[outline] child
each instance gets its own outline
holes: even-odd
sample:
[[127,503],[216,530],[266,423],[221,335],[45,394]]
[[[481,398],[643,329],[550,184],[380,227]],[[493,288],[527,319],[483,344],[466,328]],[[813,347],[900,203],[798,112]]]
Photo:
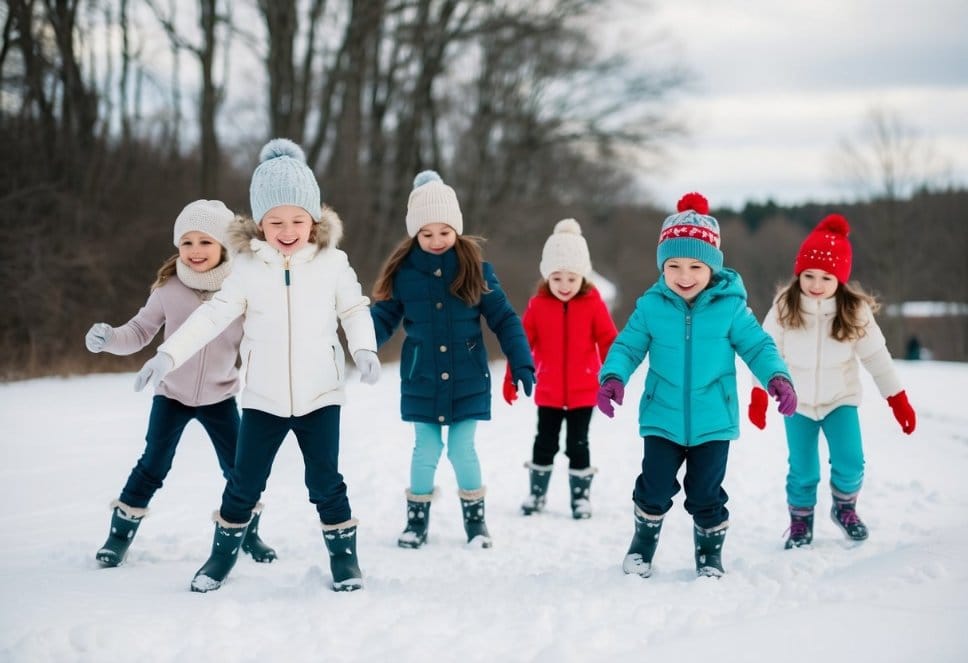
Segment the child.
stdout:
[[[565,219],[558,222],[543,248],[539,269],[542,277],[537,293],[529,300],[522,322],[533,354],[537,380],[534,399],[538,407],[537,434],[534,441],[531,461],[524,465],[529,469],[530,493],[521,506],[524,516],[543,510],[563,420],[567,423],[565,452],[569,459],[569,484],[573,519],[591,518],[590,485],[596,468],[590,466],[588,429],[598,390],[598,370],[617,333],[615,325],[598,291],[588,280],[591,270],[589,251],[578,222],[573,219]],[[508,365],[503,388],[504,399],[510,406],[518,396]]]
[[289,430],[294,432],[304,459],[306,485],[321,522],[336,591],[352,591],[363,587],[356,552],[356,520],[352,518],[345,484],[338,468],[340,406],[344,403],[345,358],[337,332],[340,322],[363,381],[372,385],[380,375],[375,341],[366,298],[345,253],[335,248],[342,235],[342,222],[330,209],[322,209],[318,185],[300,147],[287,139],[274,139],[264,146],[249,188],[253,219],[240,219],[230,227],[230,237],[238,253],[232,273],[216,296],[198,309],[143,367],[134,385],[139,390],[148,382],[156,383],[168,371],[183,364],[237,317],[242,316],[243,335],[241,349],[246,384],[241,397],[243,411],[235,466],[226,485],[216,523],[211,556],[195,575],[190,588],[201,593],[217,589],[234,566],[240,542],[250,524],[249,514],[265,488],[276,453]]
[[482,316],[496,336],[511,365],[513,378],[530,396],[535,374],[521,321],[510,306],[491,265],[483,260],[477,239],[463,236],[463,220],[456,194],[433,170],[418,173],[408,201],[406,225],[408,235],[387,258],[374,289],[374,304],[371,310],[379,346],[388,340],[402,320],[406,334],[400,359],[402,420],[414,422],[415,438],[410,474],[410,488],[406,491],[408,523],[397,544],[406,548],[418,548],[426,542],[435,471],[444,446],[442,429],[447,426],[447,455],[455,471],[468,545],[491,548],[491,539],[484,520],[484,495],[480,465],[474,444],[477,420],[490,420],[491,380],[480,320]]
[[[794,279],[779,292],[764,321],[764,327],[773,337],[790,367],[799,396],[796,415],[784,420],[789,451],[786,493],[791,522],[785,549],[797,548],[812,543],[814,509],[820,474],[818,442],[821,429],[827,441],[831,468],[832,518],[850,540],[863,542],[868,536],[868,529],[856,514],[856,500],[863,481],[864,459],[857,409],[862,397],[858,371],[858,358],[871,375],[906,435],[915,431],[915,414],[896,374],[883,335],[874,318],[877,302],[857,285],[848,283],[852,264],[852,249],[848,238],[849,226],[845,218],[835,214],[825,217],[803,242],[794,263]],[[766,427],[764,390],[754,387],[748,414],[752,423],[762,429]]]
[[779,411],[788,417],[796,408],[796,396],[785,365],[771,337],[759,325],[746,303],[746,292],[739,274],[723,266],[718,220],[708,214],[708,202],[698,193],[689,193],[678,202],[677,212],[664,220],[657,249],[657,261],[662,277],[640,297],[628,322],[615,341],[602,367],[598,406],[608,417],[614,416],[612,401],[622,404],[625,384],[648,353],[649,367],[639,408],[639,431],[644,441],[643,467],[633,490],[635,533],[622,567],[626,573],[649,577],[663,519],[680,487],[675,475],[685,460],[685,509],[693,516],[696,572],[700,576],[720,577],[724,572],[721,554],[728,523],[727,494],[722,487],[730,442],[740,436],[734,356],[738,354],[779,403]]
[[[235,365],[242,333],[241,321],[233,321],[212,341],[207,350],[170,373],[158,384],[151,408],[144,452],[131,472],[119,498],[112,503],[113,511],[109,536],[95,557],[103,566],[114,567],[122,563],[155,492],[160,489],[169,471],[184,428],[193,419],[197,419],[211,438],[223,475],[227,478],[234,465],[240,415],[234,396],[239,387],[238,372]],[[205,301],[218,291],[233,265],[225,247],[227,227],[235,216],[220,200],[198,200],[187,205],[175,220],[173,241],[179,252],[165,261],[159,270],[148,300],[136,316],[120,327],[114,328],[105,323],[94,323],[85,338],[87,349],[94,353],[105,351],[119,355],[133,354],[148,345],[163,325],[166,339]],[[258,537],[261,503],[253,507],[251,525],[242,540],[241,548],[258,562],[273,562],[277,554]]]

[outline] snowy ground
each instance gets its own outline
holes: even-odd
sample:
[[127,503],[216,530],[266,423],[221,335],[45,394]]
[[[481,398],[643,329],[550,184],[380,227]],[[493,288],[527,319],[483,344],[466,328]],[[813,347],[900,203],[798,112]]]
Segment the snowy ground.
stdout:
[[[444,458],[436,478],[442,495],[433,503],[430,543],[419,551],[399,549],[394,542],[403,524],[411,429],[398,420],[397,365],[388,366],[375,388],[352,381],[344,410],[341,464],[359,526],[359,550],[366,590],[344,595],[330,591],[327,556],[302,481],[301,457],[292,439],[283,445],[264,497],[263,535],[281,557],[269,566],[242,557],[223,589],[206,595],[189,593],[189,580],[207,555],[222,484],[212,448],[196,422],[188,427],[166,485],[158,494],[123,567],[100,570],[93,557],[108,531],[109,506],[141,452],[150,395],[132,392],[132,374],[38,380],[0,385],[0,661],[626,661],[878,661],[968,661],[968,407],[968,364],[897,363],[919,417],[917,433],[904,437],[869,380],[861,414],[869,466],[859,511],[872,530],[870,541],[851,549],[822,513],[812,550],[782,551],[786,517],[784,501],[785,447],[779,415],[772,411],[765,433],[744,422],[743,437],[733,445],[727,480],[732,525],[725,545],[726,577],[697,580],[693,570],[690,522],[678,497],[663,532],[652,579],[625,576],[619,567],[632,531],[630,491],[642,456],[635,420],[642,373],[636,375],[615,421],[596,414],[591,429],[592,461],[600,470],[592,490],[595,515],[589,522],[570,519],[564,457],[558,457],[548,513],[529,518],[518,515],[536,418],[530,401],[506,407],[495,386],[494,419],[478,428],[478,446],[488,487],[488,524],[496,544],[492,550],[465,550],[453,472]],[[819,509],[829,509],[829,492],[822,489]]]

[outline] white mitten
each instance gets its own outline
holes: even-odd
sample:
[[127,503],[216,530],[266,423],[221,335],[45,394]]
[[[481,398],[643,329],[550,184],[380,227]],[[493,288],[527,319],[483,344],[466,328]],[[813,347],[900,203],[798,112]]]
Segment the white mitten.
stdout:
[[108,323],[94,323],[85,336],[85,343],[88,350],[93,353],[100,353],[113,337],[114,333],[113,329]]
[[149,382],[155,390],[167,372],[172,370],[175,361],[167,354],[160,352],[146,362],[136,376],[134,387],[136,391],[141,391]]
[[372,385],[376,383],[380,376],[381,367],[380,362],[376,353],[369,350],[357,350],[353,356],[354,361],[361,374],[361,382]]

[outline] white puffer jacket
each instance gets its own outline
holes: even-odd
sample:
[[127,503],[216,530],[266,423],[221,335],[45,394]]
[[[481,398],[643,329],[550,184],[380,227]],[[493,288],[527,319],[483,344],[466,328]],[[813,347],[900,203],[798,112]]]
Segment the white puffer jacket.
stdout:
[[287,258],[259,238],[256,224],[248,219],[237,219],[230,228],[229,241],[238,252],[232,272],[213,299],[198,308],[158,350],[170,355],[178,367],[239,316],[243,316],[243,338],[239,349],[245,376],[240,407],[257,409],[280,417],[301,416],[326,406],[345,403],[346,359],[337,333],[338,325],[342,324],[351,354],[361,350],[377,351],[376,339],[366,297],[345,253],[335,248],[343,226],[332,210],[324,209],[315,244],[305,247]]
[[798,397],[797,413],[815,420],[821,420],[838,407],[845,405],[858,406],[862,399],[862,389],[859,377],[858,359],[872,376],[881,395],[886,398],[903,390],[897,375],[883,335],[869,307],[865,304],[860,312],[866,332],[861,338],[849,341],[836,341],[831,335],[836,306],[835,298],[819,300],[802,295],[799,300],[806,327],[788,330],[780,325],[776,300],[763,322],[763,328],[772,336],[789,368]]

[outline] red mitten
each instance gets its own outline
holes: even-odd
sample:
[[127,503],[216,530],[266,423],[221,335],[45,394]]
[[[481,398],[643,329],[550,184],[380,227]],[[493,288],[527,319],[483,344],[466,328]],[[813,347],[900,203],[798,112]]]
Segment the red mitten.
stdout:
[[916,424],[916,417],[915,412],[909,403],[904,389],[896,394],[887,398],[887,401],[893,412],[895,418],[901,426],[902,430],[905,434],[910,434],[915,430]]
[[513,381],[509,363],[506,369],[502,390],[504,400],[511,406],[518,397],[517,388]]
[[767,392],[763,389],[758,387],[754,387],[751,392],[751,398],[748,410],[748,417],[751,423],[761,430],[764,430],[766,426],[766,413],[769,399]]

